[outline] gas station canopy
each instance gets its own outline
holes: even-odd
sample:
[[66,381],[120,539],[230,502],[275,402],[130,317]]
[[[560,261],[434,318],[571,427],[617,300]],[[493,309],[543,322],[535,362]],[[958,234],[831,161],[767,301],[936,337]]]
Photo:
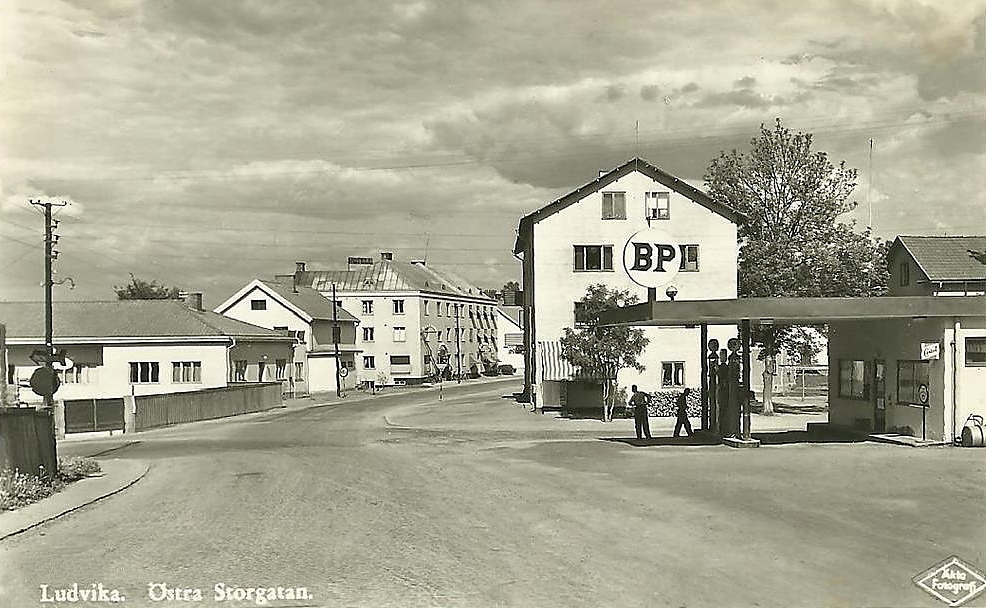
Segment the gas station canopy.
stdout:
[[704,300],[653,301],[605,311],[599,315],[601,325],[670,326],[705,324],[713,325],[732,324],[747,320],[754,322],[784,324],[819,324],[842,320],[856,320],[980,316],[986,315],[986,296],[886,296],[882,297],[820,298],[752,298]]

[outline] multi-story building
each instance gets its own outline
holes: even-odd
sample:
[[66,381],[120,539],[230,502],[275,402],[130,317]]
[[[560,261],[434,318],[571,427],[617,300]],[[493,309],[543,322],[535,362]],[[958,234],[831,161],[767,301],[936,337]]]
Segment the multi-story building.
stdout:
[[495,302],[473,285],[447,271],[439,271],[420,261],[396,262],[391,253],[383,253],[379,260],[351,258],[348,270],[308,270],[305,262],[298,262],[295,274],[278,277],[283,280],[289,277],[299,286],[312,288],[331,300],[334,292],[336,301],[360,320],[355,343],[363,351],[356,363],[361,378],[374,380],[379,384],[418,384],[439,373],[447,378],[479,372],[495,363],[497,350]]
[[[215,308],[215,312],[231,318],[271,329],[289,332],[296,340],[293,367],[289,372],[288,380],[292,393],[310,393],[354,388],[359,381],[356,360],[361,350],[357,344],[358,320],[343,307],[334,304],[312,288],[295,285],[290,279],[284,282],[253,280]],[[333,330],[338,326],[337,345],[333,339]]]
[[[595,401],[598,385],[591,382],[586,396],[586,383],[577,382],[578,372],[560,358],[560,342],[564,327],[576,327],[576,305],[593,283],[630,291],[642,300],[675,298],[679,300],[736,298],[737,292],[737,224],[743,217],[689,184],[640,159],[635,158],[521,219],[514,253],[523,260],[523,284],[525,372],[525,395],[538,407],[572,404],[580,398]],[[638,384],[645,392],[700,386],[701,352],[699,328],[645,328],[650,343],[640,359],[646,371],[622,370],[618,378],[620,385]],[[678,242],[675,248],[667,250],[678,266],[672,289],[649,290],[633,280],[624,257],[634,234],[648,228],[661,230]],[[709,327],[709,335],[722,341],[737,334],[734,326]]]

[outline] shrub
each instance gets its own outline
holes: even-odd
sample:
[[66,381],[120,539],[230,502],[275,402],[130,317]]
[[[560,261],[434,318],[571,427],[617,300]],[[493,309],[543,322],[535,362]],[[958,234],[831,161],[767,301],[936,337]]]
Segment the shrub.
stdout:
[[95,473],[99,473],[101,469],[97,461],[91,458],[77,457],[73,457],[68,459],[60,459],[59,464],[59,477],[66,481],[74,481]]
[[98,462],[91,458],[74,457],[59,461],[57,474],[50,480],[46,480],[37,476],[16,470],[12,471],[7,468],[0,472],[0,511],[11,510],[33,503],[48,497],[60,490],[68,483],[101,471]]

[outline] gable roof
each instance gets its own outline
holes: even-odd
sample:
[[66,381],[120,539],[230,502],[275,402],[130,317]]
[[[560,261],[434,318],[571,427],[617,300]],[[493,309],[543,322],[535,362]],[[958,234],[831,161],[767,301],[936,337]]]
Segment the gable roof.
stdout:
[[[307,323],[316,320],[333,320],[332,302],[317,291],[310,287],[300,286],[295,287],[292,278],[268,281],[255,279],[239,290],[224,302],[214,309],[216,313],[223,314],[250,294],[256,290],[260,290],[289,310]],[[336,317],[338,321],[345,322],[358,323],[358,319],[341,307],[336,306]]]
[[606,173],[547,205],[529,214],[521,219],[518,238],[515,244],[514,254],[522,253],[521,237],[530,226],[580,201],[588,195],[598,191],[617,180],[635,171],[639,172],[729,220],[734,223],[742,223],[748,218],[742,213],[714,200],[704,192],[638,157],[634,157],[622,165]]
[[[53,302],[53,331],[55,338],[91,339],[136,338],[237,338],[294,340],[284,334],[225,317],[211,311],[194,310],[179,300],[118,300],[120,301]],[[0,302],[0,321],[6,325],[8,339],[44,339],[44,302]]]
[[519,328],[522,329],[523,325],[522,321],[523,317],[522,314],[523,308],[518,306],[498,306],[497,309],[500,313]]
[[986,236],[918,236],[900,235],[895,240],[891,248],[901,247],[907,251],[930,281],[986,281]]
[[417,292],[475,298],[495,303],[478,288],[455,274],[444,270],[440,271],[420,262],[401,262],[389,260],[383,260],[367,266],[361,266],[352,270],[307,270],[296,273],[300,285],[309,286],[319,292],[325,293],[330,291],[334,282],[338,291],[346,292],[359,291],[374,292],[378,291]]

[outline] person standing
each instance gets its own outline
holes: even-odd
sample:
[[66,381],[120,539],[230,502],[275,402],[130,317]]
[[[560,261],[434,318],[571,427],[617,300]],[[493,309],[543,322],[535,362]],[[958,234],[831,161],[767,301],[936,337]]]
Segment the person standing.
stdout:
[[651,439],[651,435],[649,427],[648,409],[647,406],[649,399],[648,394],[638,391],[637,385],[631,385],[632,394],[628,404],[633,405],[635,424],[635,428],[637,439],[643,439],[645,435],[647,439]]
[[677,399],[677,408],[676,413],[677,419],[674,431],[674,437],[678,437],[683,426],[688,436],[692,436],[693,432],[688,418],[687,407],[688,396],[691,392],[691,388],[685,388],[682,393]]

